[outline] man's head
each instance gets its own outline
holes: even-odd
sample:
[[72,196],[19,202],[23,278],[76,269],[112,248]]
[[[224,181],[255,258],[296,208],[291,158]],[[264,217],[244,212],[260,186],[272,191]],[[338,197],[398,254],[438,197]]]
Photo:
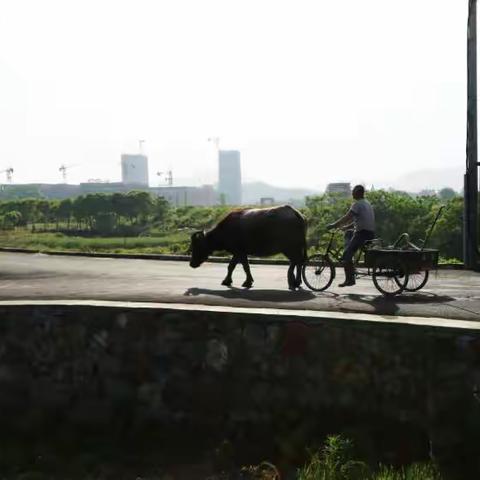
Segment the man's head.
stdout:
[[358,200],[364,198],[365,192],[365,188],[361,185],[357,185],[353,188],[352,193],[352,195],[355,200]]

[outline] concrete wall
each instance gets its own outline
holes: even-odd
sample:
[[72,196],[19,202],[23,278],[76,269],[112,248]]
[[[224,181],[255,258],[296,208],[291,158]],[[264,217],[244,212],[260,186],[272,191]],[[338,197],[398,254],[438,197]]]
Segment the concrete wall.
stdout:
[[366,453],[389,462],[409,461],[432,452],[443,465],[475,471],[480,454],[480,404],[474,390],[480,383],[480,336],[476,330],[400,324],[380,323],[277,314],[269,315],[217,308],[185,309],[57,305],[1,305],[0,313],[0,436],[12,433],[45,436],[61,431],[125,432],[142,434],[145,429],[177,429],[177,434],[198,435],[200,449],[207,439],[227,438],[244,449],[265,447],[266,451],[290,459],[326,434],[343,432],[357,442]]

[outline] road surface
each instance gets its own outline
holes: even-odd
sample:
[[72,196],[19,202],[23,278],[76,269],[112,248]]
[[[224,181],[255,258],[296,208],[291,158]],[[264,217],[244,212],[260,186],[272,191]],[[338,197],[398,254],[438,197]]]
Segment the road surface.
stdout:
[[256,282],[251,290],[241,288],[244,278],[243,269],[239,265],[233,276],[234,283],[231,289],[220,285],[226,273],[226,264],[207,263],[195,270],[190,268],[187,262],[56,256],[38,254],[0,253],[0,300],[105,300],[174,303],[189,303],[264,308],[278,308],[369,313],[384,315],[403,315],[448,318],[480,321],[480,274],[458,270],[442,270],[432,274],[426,287],[419,292],[403,294],[393,299],[386,299],[376,290],[370,278],[360,279],[355,287],[340,288],[336,285],[343,280],[343,271],[337,271],[338,275],[328,292],[316,293],[307,289],[295,292],[288,291],[286,277],[287,267],[275,265],[252,265],[252,273]]

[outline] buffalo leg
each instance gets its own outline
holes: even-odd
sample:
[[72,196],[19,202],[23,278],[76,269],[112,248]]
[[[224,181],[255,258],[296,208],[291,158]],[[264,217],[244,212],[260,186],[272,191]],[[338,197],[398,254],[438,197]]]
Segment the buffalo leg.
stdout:
[[242,257],[241,262],[244,269],[246,275],[246,279],[242,285],[243,287],[247,288],[251,288],[254,280],[251,274],[250,268],[247,255],[246,257]]
[[287,275],[288,281],[288,288],[291,290],[295,290],[296,286],[294,271],[295,267],[295,263],[292,261],[290,261],[290,262]]
[[233,256],[230,261],[228,266],[227,275],[223,281],[222,280],[222,285],[226,286],[230,286],[232,283],[232,275],[235,268],[238,263],[238,258],[235,256]]
[[288,287],[290,290],[294,290],[301,287],[301,273],[303,262],[302,257],[299,256],[298,251],[288,251],[283,253],[288,259],[290,263],[289,265],[287,277],[288,279]]
[[296,266],[296,271],[295,286],[298,288],[300,288],[302,283],[301,277],[302,263],[297,263]]

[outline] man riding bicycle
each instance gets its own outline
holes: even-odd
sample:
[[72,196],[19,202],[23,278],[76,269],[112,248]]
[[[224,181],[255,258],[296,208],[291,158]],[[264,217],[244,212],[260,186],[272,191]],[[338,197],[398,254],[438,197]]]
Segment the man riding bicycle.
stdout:
[[326,229],[342,228],[346,229],[353,224],[354,228],[353,236],[348,240],[342,257],[345,273],[345,281],[337,286],[342,287],[355,285],[355,272],[353,262],[353,256],[366,242],[374,238],[375,224],[375,217],[373,208],[369,201],[364,198],[365,190],[362,185],[357,185],[353,188],[352,195],[355,201],[345,215],[336,221],[328,225]]

